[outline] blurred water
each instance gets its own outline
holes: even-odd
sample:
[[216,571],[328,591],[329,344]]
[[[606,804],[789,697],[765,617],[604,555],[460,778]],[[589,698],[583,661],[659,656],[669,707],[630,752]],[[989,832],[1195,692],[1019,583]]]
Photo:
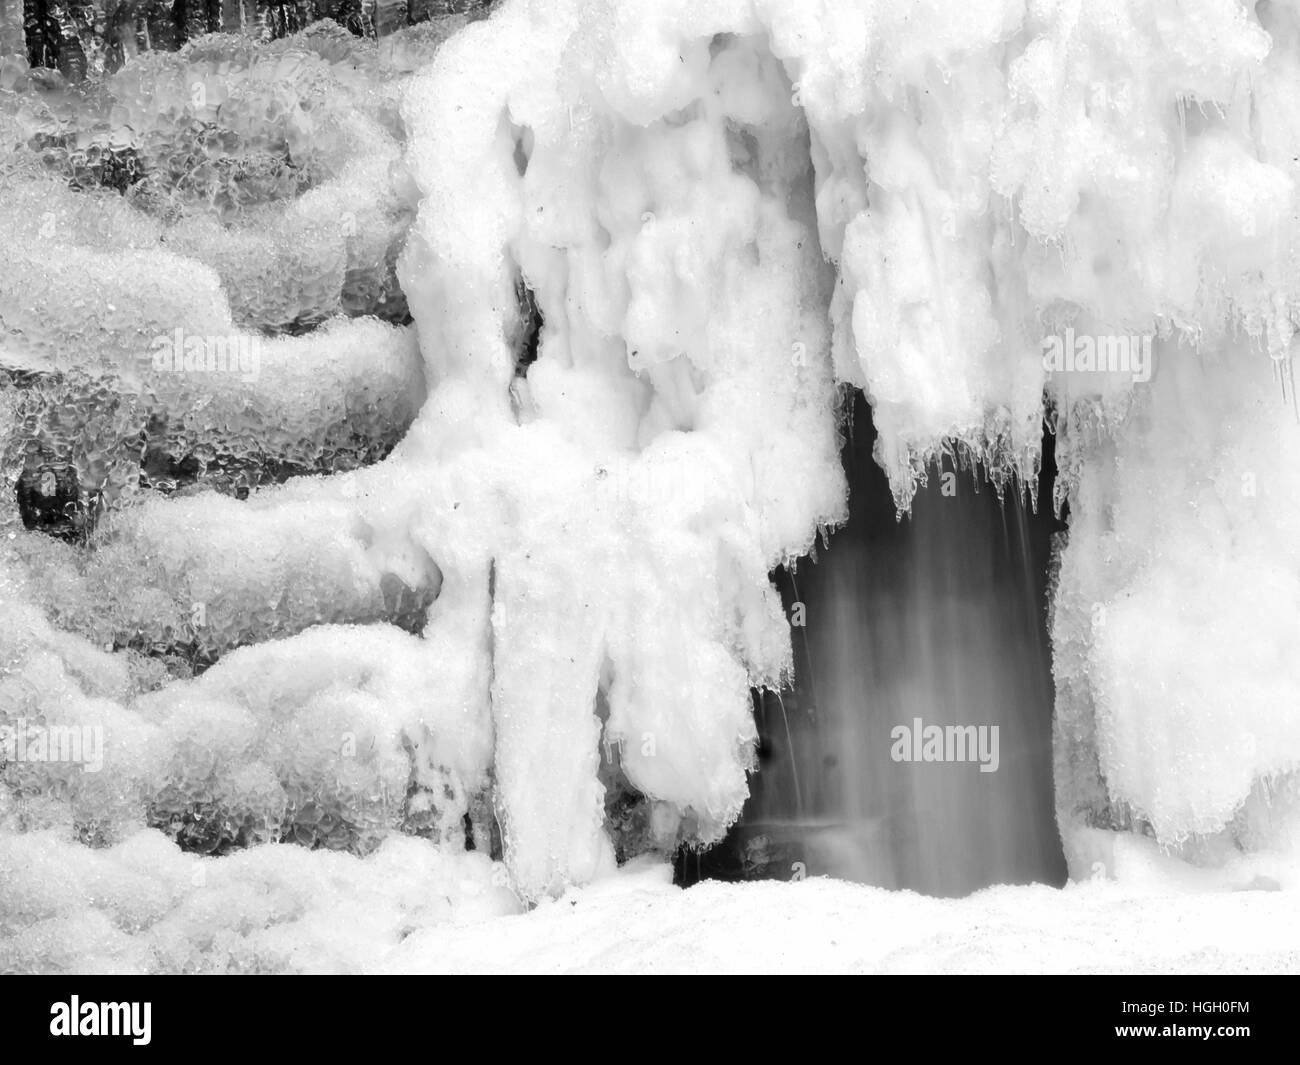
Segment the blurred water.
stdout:
[[[1051,534],[1060,527],[1050,512],[1050,490],[1040,493],[1045,505],[1036,515],[1010,491],[1002,504],[988,484],[977,487],[967,471],[947,482],[935,476],[917,497],[911,518],[896,522],[887,480],[869,454],[874,438],[868,406],[859,398],[854,433],[844,452],[851,488],[851,519],[814,563],[804,561],[793,575],[778,574],[788,610],[801,601],[807,624],[794,630],[797,679],[793,690],[764,697],[756,707],[765,745],[743,819],[721,846],[702,856],[682,855],[678,879],[829,876],[953,897],[996,883],[1064,882],[1067,874],[1054,819],[1051,746],[1053,692],[1044,606]],[[894,762],[890,730],[917,718],[929,725],[999,726],[999,767],[983,774],[976,763]]]

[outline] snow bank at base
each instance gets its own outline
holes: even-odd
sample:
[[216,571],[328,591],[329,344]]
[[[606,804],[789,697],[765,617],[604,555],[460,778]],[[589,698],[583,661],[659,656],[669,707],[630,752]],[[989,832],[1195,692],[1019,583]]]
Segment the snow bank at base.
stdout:
[[89,850],[42,831],[0,840],[0,971],[103,973],[189,972],[290,973],[821,973],[1294,972],[1300,965],[1300,928],[1292,918],[1292,893],[1271,890],[1275,882],[1249,879],[1247,868],[1198,880],[1143,841],[1127,839],[1120,880],[1092,879],[1058,890],[1042,886],[993,888],[961,900],[941,900],[814,877],[797,883],[702,884],[685,891],[672,886],[669,866],[636,860],[614,876],[521,913],[504,869],[480,854],[452,854],[420,839],[393,838],[368,858],[265,845],[220,860],[182,853],[157,833],[143,832],[108,850]]
[[1156,878],[1135,886],[1094,879],[1058,890],[1042,886],[992,888],[962,900],[942,900],[817,878],[796,883],[702,884],[683,891],[672,886],[666,866],[633,866],[614,879],[573,891],[526,914],[469,925],[421,930],[408,937],[376,967],[386,973],[878,973],[882,974],[1295,972],[1300,965],[1300,933],[1291,917],[1291,893],[1246,888],[1235,892],[1230,881],[1197,886]]

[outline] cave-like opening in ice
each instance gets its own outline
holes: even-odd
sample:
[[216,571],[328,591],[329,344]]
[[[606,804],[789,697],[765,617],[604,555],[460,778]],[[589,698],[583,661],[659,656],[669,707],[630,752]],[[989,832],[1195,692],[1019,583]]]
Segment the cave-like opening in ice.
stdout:
[[[1046,432],[1034,507],[1026,487],[999,492],[953,453],[931,470],[908,515],[896,515],[888,479],[872,454],[876,436],[869,405],[860,393],[851,396],[843,458],[849,486],[849,520],[810,555],[773,573],[794,631],[794,680],[780,691],[755,692],[760,759],[741,818],[715,848],[679,851],[674,872],[679,882],[830,875],[879,886],[956,897],[996,883],[1064,883],[1066,868],[1054,817],[1052,723],[1054,706],[1048,604],[1054,538],[1066,528],[1050,506],[1055,468],[1053,435]],[[997,771],[981,773],[974,749],[965,763],[893,760],[891,732],[900,725],[912,731],[918,718],[927,725],[998,726],[1000,741]]]

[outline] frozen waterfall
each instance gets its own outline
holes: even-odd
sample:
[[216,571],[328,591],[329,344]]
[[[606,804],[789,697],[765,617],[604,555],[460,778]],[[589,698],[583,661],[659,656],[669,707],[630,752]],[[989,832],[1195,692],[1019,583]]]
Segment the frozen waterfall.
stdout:
[[1300,312],[1300,6],[1281,0],[502,0],[496,4],[288,5],[250,19],[239,5],[98,22],[0,1],[0,970],[312,971],[382,967],[444,925],[540,910],[575,889],[674,870],[678,881],[833,878],[958,898],[992,885],[1114,883],[1125,890],[1206,891],[1300,886],[1300,464],[1294,353]]

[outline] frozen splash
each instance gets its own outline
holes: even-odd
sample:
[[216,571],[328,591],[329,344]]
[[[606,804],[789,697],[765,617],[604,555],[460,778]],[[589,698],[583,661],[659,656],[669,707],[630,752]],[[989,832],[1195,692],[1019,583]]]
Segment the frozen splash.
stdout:
[[[23,156],[4,176],[6,362],[43,381],[38,397],[127,396],[43,444],[108,457],[81,463],[82,484],[95,482],[109,504],[100,540],[87,554],[20,532],[4,498],[5,711],[105,727],[105,765],[94,781],[27,771],[0,813],[10,827],[78,834],[135,863],[142,824],[194,820],[199,806],[222,842],[267,837],[392,854],[390,836],[415,831],[454,854],[503,845],[511,886],[535,900],[605,873],[620,855],[720,838],[746,798],[755,736],[749,692],[779,684],[792,666],[788,619],[768,576],[847,515],[837,416],[849,388],[866,390],[880,434],[875,457],[906,509],[942,452],[973,458],[1000,486],[1032,486],[1045,411],[1060,433],[1058,502],[1076,524],[1061,558],[1054,638],[1058,701],[1058,807],[1070,837],[1145,825],[1162,843],[1193,839],[1187,854],[1259,852],[1283,844],[1294,827],[1285,777],[1300,763],[1300,731],[1279,711],[1295,688],[1284,652],[1298,634],[1291,585],[1295,493],[1284,457],[1292,418],[1290,348],[1297,297],[1293,220],[1297,93],[1293,8],[1261,4],[1258,17],[1233,0],[1165,4],[515,1],[439,43],[408,40],[409,52],[382,60],[319,30],[263,54],[222,38],[117,74],[121,95],[182,88],[195,66],[214,96],[176,98],[178,116],[202,111],[255,145],[236,185],[256,203],[227,219],[228,171],[199,168],[202,187],[160,204],[142,196],[71,192]],[[135,494],[132,444],[151,425],[141,394],[172,413],[175,455],[219,434],[242,456],[325,421],[298,470],[329,470],[359,430],[412,423],[392,452],[364,450],[329,477],[301,477],[238,501],[209,495],[166,499]],[[157,336],[182,328],[198,338],[274,332],[257,375],[140,377]],[[1116,338],[1150,338],[1155,371],[1054,365],[1043,340],[1069,333],[1109,352]],[[66,133],[68,117],[35,90],[5,101],[0,133]],[[186,640],[218,663],[201,678],[162,668],[156,653]],[[34,407],[5,390],[7,480],[29,457],[13,429]],[[1234,605],[1219,639],[1196,642],[1220,602]],[[260,118],[270,107],[293,115],[290,144]],[[1174,618],[1160,642],[1140,632],[1143,617]],[[359,764],[319,736],[362,741]],[[305,152],[308,173],[285,174],[276,162]],[[468,876],[492,898],[478,854]]]

